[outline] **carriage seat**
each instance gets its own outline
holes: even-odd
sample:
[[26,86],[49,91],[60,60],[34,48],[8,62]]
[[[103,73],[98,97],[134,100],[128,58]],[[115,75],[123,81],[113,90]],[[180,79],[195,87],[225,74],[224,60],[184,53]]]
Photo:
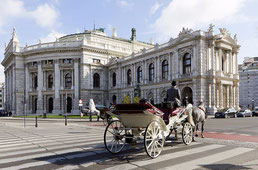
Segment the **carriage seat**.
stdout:
[[163,119],[166,125],[169,124],[169,118],[175,116],[176,116],[181,113],[182,109],[180,108],[175,108],[177,109],[171,108],[159,108],[159,110],[160,110],[164,113],[163,115]]

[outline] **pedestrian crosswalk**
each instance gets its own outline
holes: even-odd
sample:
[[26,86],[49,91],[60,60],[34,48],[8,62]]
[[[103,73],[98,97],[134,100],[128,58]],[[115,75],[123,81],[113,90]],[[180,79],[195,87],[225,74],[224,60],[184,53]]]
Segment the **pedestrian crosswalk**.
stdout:
[[[146,154],[142,143],[138,144],[136,148],[127,147],[120,153],[116,155],[112,155],[105,149],[103,141],[103,129],[98,130],[83,128],[79,128],[80,134],[75,127],[70,132],[68,128],[64,132],[62,129],[51,131],[38,131],[40,132],[13,129],[9,130],[2,130],[0,133],[0,169],[8,170],[25,169],[98,169],[113,170],[120,169],[124,170],[135,169],[191,169],[209,169],[208,166],[217,165],[221,162],[228,167],[240,167],[258,169],[258,150],[254,148],[248,148],[209,143],[195,142],[188,146],[184,145],[181,141],[167,141],[160,156],[155,159],[149,158]],[[249,160],[241,158],[247,155],[251,155]],[[233,164],[231,160],[236,160]]]

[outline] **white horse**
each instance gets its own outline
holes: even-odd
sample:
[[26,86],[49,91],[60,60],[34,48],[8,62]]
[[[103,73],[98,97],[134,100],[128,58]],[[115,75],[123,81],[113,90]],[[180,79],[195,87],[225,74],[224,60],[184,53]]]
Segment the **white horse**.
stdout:
[[96,109],[95,104],[93,100],[94,99],[90,99],[89,104],[89,110],[91,114],[96,114],[99,118],[100,114],[100,111]]
[[204,126],[206,118],[206,110],[204,104],[204,102],[200,102],[200,104],[196,107],[194,107],[190,104],[189,103],[186,109],[186,113],[188,116],[188,120],[190,124],[191,124],[194,128],[195,126],[194,131],[197,131],[196,132],[195,136],[198,137],[197,130],[198,132],[198,124],[200,123],[202,124],[201,133],[201,137],[204,138],[204,133],[203,135],[204,130]]

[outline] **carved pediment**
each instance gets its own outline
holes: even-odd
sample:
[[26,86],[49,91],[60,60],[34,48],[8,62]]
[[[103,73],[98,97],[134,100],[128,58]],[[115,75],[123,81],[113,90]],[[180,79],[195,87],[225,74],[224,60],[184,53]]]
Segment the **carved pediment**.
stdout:
[[190,39],[193,39],[194,37],[194,35],[190,34],[185,34],[178,37],[179,38],[174,39],[171,41],[169,42],[172,44],[178,44],[182,42],[187,41]]

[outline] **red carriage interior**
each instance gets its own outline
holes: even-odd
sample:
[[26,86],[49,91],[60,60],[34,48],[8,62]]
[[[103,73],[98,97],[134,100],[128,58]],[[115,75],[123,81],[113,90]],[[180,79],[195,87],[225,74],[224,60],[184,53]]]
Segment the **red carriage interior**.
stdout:
[[137,103],[134,103],[130,104],[117,104],[113,113],[118,115],[123,114],[137,114],[135,113],[143,114],[146,109],[149,113],[154,114],[163,118],[164,121],[167,125],[169,122],[169,115],[172,116],[174,116],[180,113],[182,110],[181,108],[173,109],[163,107],[159,108],[156,107],[149,103],[142,104]]

